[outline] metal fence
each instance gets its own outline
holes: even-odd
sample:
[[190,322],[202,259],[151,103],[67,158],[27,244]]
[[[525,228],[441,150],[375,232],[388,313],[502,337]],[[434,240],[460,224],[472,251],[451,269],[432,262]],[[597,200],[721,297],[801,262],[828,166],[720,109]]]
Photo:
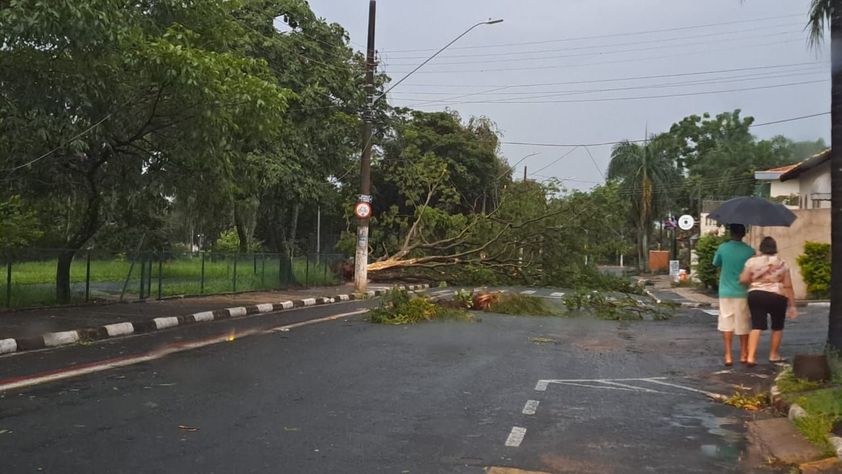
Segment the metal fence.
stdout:
[[332,285],[341,283],[349,268],[342,254],[325,254],[296,256],[274,253],[233,254],[210,252],[181,253],[171,252],[142,252],[135,254],[121,254],[86,251],[77,252],[70,266],[70,301],[58,301],[56,286],[58,259],[63,251],[56,249],[31,249],[3,258],[2,276],[0,274],[0,308],[21,308],[73,303],[159,299],[175,296],[192,296]]

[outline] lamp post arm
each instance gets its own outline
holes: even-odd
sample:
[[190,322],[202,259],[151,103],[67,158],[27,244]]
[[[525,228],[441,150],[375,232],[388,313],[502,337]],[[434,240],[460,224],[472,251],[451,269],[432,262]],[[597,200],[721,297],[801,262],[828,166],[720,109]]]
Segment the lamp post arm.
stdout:
[[495,24],[500,22],[503,20],[496,20],[494,21],[485,21],[475,24],[441,48],[430,57],[424,61],[379,95],[373,98],[369,106],[372,106],[385,96],[392,90],[407,79],[413,74],[419,70],[460,39],[469,33],[474,29],[480,26],[488,24]]

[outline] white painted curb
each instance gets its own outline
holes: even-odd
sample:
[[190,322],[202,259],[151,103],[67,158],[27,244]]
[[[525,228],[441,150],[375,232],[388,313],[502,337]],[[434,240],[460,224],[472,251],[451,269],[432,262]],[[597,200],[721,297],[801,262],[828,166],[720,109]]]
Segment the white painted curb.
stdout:
[[307,299],[303,299],[302,302],[304,306],[311,306],[316,304],[316,299],[314,298],[305,298]]
[[75,331],[69,331],[50,333],[43,335],[45,346],[49,347],[53,347],[62,345],[73,344],[79,341],[79,337],[78,332],[74,330]]
[[272,312],[274,308],[275,307],[271,304],[260,304],[256,305],[257,308],[259,313],[265,313]]
[[155,318],[154,321],[157,329],[159,330],[178,326],[179,322],[177,317],[163,317],[159,318]]
[[794,421],[801,418],[808,416],[805,410],[797,404],[793,403],[790,407],[788,415],[789,420]]
[[109,337],[113,337],[134,334],[134,326],[128,322],[120,323],[106,325],[104,327]]
[[227,308],[230,317],[240,317],[245,316],[247,315],[247,311],[245,307],[236,307],[232,308]]
[[211,311],[208,311],[204,312],[196,313],[192,315],[196,323],[197,322],[204,322],[213,321],[214,319],[213,313]]
[[15,339],[4,339],[0,341],[0,354],[8,353],[12,353],[17,351],[17,343]]
[[290,309],[294,307],[294,303],[291,301],[285,301],[280,303],[280,305],[285,309]]

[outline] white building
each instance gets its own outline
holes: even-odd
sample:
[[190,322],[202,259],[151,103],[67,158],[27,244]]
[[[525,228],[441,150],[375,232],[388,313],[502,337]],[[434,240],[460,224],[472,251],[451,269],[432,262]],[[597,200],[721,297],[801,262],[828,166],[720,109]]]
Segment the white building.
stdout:
[[780,177],[781,184],[798,188],[799,203],[798,208],[803,209],[823,209],[831,207],[831,173],[830,164],[831,150],[827,149],[799,163],[784,173]]

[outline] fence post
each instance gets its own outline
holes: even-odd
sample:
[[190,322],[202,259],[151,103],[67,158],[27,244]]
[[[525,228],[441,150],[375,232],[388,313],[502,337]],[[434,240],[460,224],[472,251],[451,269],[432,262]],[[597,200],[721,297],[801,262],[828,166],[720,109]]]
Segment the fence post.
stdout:
[[159,253],[158,264],[158,299],[159,301],[162,297],[162,279],[163,257],[163,253],[161,253],[160,255]]
[[205,272],[205,266],[206,252],[203,251],[201,255],[201,275],[200,290],[200,294],[204,294]]
[[147,264],[146,260],[143,255],[141,258],[141,263],[140,286],[140,292],[139,299],[142,300],[144,299],[144,293],[146,282],[147,277],[146,272],[147,268]]
[[6,284],[6,307],[11,309],[11,302],[12,280],[12,256],[8,255],[7,259],[6,278],[7,279]]
[[152,280],[153,270],[153,266],[154,254],[150,254],[147,259],[146,264],[148,264],[147,275],[147,282],[146,289],[147,297],[151,297]]
[[327,257],[325,254],[322,258],[323,272],[323,282],[321,283],[326,284],[328,281],[327,276],[328,272],[328,268]]
[[291,251],[288,255],[287,276],[286,282],[286,286],[289,287],[290,284],[293,276],[293,259]]
[[256,275],[257,273],[257,255],[255,252],[253,255],[253,275]]
[[309,254],[305,254],[306,263],[305,266],[305,283],[304,287],[306,288],[309,287],[309,273],[310,259]]
[[236,293],[237,289],[237,266],[239,254],[235,254],[233,266],[233,292]]
[[91,253],[89,249],[86,258],[86,272],[85,295],[85,303],[89,302],[90,298],[90,287],[91,265]]
[[264,253],[265,254],[261,254],[261,289],[265,289],[265,274],[266,258],[266,254]]
[[283,288],[283,261],[282,254],[278,254],[279,261],[278,272],[278,288]]

